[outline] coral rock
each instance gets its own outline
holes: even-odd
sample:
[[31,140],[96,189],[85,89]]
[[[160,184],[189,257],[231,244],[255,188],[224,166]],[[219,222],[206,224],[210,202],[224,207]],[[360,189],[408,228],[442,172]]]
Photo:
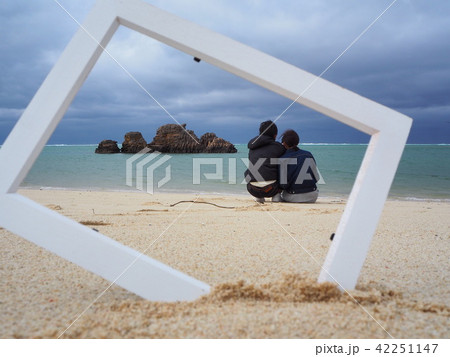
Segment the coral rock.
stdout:
[[222,138],[217,137],[215,133],[206,133],[201,137],[200,142],[203,148],[202,152],[207,153],[233,153],[238,152],[233,144],[227,141]]
[[179,125],[175,124],[167,124],[158,128],[156,135],[153,140],[148,146],[151,150],[167,153],[233,153],[237,151],[233,144],[221,138],[219,138],[213,133],[206,133],[199,139],[192,130],[186,130],[186,124]]
[[120,150],[117,144],[117,141],[111,140],[104,140],[99,143],[99,144],[95,151],[95,153],[102,154],[107,154],[118,153],[121,151]]
[[137,153],[143,149],[147,146],[147,143],[140,132],[129,132],[125,134],[123,144],[122,142],[122,147],[121,152],[124,153]]

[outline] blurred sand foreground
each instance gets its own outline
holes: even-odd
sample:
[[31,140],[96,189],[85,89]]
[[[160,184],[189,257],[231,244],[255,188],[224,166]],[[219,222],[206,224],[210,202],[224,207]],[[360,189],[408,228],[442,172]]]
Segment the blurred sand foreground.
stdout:
[[[323,262],[331,242],[329,238],[336,228],[345,205],[341,199],[321,199],[315,204],[266,203],[262,208],[249,197],[201,195],[197,202],[207,202],[234,208],[228,209],[206,204],[181,203],[171,208],[172,203],[197,198],[192,194],[163,194],[151,195],[142,193],[32,190],[21,190],[22,194],[137,250],[144,251],[178,217],[176,221],[147,252],[148,255],[211,285],[212,293],[194,302],[160,303],[146,301],[114,285],[70,327],[62,337],[72,338],[384,338],[390,335],[396,338],[450,338],[450,333],[449,202],[432,202],[388,201],[357,286],[351,293],[362,306],[332,286],[314,283],[321,267],[275,222],[274,217],[319,263]],[[0,228],[1,247],[0,338],[56,338],[108,286],[108,282]]]

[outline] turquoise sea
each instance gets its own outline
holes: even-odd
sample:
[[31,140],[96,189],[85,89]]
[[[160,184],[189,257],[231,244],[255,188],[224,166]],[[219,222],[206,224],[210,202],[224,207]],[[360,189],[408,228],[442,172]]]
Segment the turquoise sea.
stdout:
[[[58,145],[45,147],[21,186],[25,188],[41,188],[99,190],[136,190],[136,163],[143,162],[145,156],[131,164],[132,186],[126,185],[126,162],[134,155],[126,154],[118,154],[102,155],[94,153],[96,145],[73,146]],[[236,145],[238,152],[234,154],[171,154],[167,158],[163,154],[150,160],[148,164],[143,166],[144,175],[148,166],[154,164],[153,183],[154,192],[193,192],[227,194],[246,194],[246,185],[242,184],[243,174],[246,168],[243,159],[247,157],[247,145]],[[396,199],[427,199],[450,200],[450,145],[407,145],[390,192],[390,197]],[[350,192],[367,146],[356,144],[303,144],[302,148],[312,152],[316,159],[319,170],[325,182],[318,186],[322,197],[346,197]],[[156,184],[166,177],[167,183],[158,188]],[[158,168],[156,162],[164,157],[166,161]],[[145,176],[143,182],[149,182]],[[200,170],[193,170],[196,165]]]

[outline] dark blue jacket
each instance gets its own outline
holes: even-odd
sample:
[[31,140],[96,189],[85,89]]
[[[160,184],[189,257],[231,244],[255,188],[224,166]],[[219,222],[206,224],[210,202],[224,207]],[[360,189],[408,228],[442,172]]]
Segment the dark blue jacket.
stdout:
[[[285,154],[280,157],[280,163],[279,167],[280,173],[280,187],[288,192],[293,194],[311,192],[317,190],[316,184],[319,178],[314,157],[310,152],[300,149],[297,147],[293,149],[288,149]],[[295,162],[289,164],[287,160]]]

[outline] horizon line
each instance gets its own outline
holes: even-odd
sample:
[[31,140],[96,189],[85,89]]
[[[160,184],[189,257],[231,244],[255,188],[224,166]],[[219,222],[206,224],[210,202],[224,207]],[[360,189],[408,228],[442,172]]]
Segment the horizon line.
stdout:
[[[344,143],[346,142],[338,143],[333,143],[319,142],[315,143],[313,142],[310,142],[306,143],[300,143],[299,146],[304,145],[359,145],[368,145],[368,143]],[[48,147],[69,146],[97,146],[100,144],[96,143],[82,144],[83,143],[75,144],[57,143],[55,144],[47,144],[44,146]],[[450,143],[408,143],[405,145],[433,145],[440,146],[438,145],[445,146],[450,145]],[[231,143],[234,145],[247,145],[247,143]],[[3,145],[4,144],[0,144],[0,149]],[[119,144],[117,145],[123,145],[121,144],[117,143]]]

